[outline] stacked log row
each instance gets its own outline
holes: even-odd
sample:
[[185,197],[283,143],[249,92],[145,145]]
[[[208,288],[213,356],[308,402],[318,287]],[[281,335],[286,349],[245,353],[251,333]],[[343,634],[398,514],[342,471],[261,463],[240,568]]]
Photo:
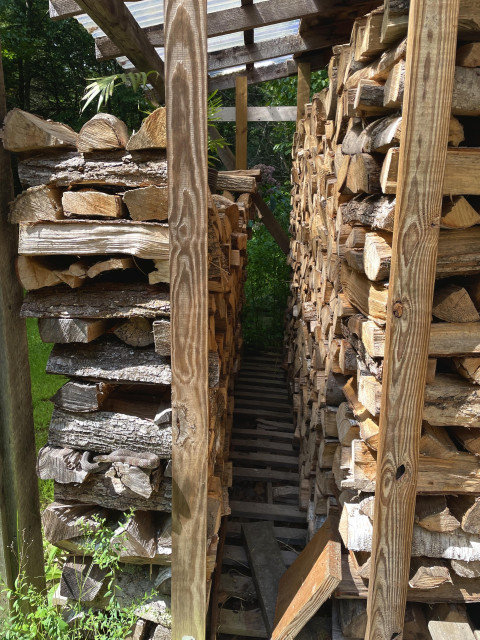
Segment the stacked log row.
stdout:
[[[46,371],[69,378],[52,399],[54,406],[47,442],[38,455],[38,477],[54,480],[55,501],[42,514],[46,539],[70,553],[64,568],[58,599],[78,598],[100,608],[105,599],[104,572],[91,568],[91,561],[83,557],[89,535],[99,525],[94,518],[103,518],[114,533],[121,562],[131,567],[118,580],[125,603],[154,590],[153,601],[140,611],[135,638],[163,638],[170,628],[171,496],[171,399],[169,261],[165,111],[160,108],[146,119],[140,130],[129,138],[125,124],[112,115],[98,114],[77,134],[63,124],[46,121],[17,109],[9,113],[4,124],[4,145],[18,155],[18,172],[24,190],[11,204],[9,220],[19,226],[17,274],[27,292],[21,315],[38,318],[41,340],[54,344]],[[215,565],[220,518],[229,512],[227,487],[231,485],[231,464],[228,460],[233,412],[233,384],[242,345],[240,318],[245,275],[247,224],[255,209],[249,192],[239,196],[237,203],[231,192],[211,195],[208,208],[209,280],[209,391],[210,396],[207,578],[210,584]],[[254,192],[255,175],[220,174],[221,187]]]
[[[294,401],[296,435],[300,442],[302,487],[299,504],[307,510],[311,534],[328,512],[340,513],[340,532],[347,551],[344,580],[337,590],[337,597],[365,597],[368,583],[385,336],[386,310],[391,257],[405,71],[408,1],[385,0],[384,6],[355,22],[350,43],[335,48],[328,70],[330,87],[315,95],[298,124],[293,143],[291,242],[290,260],[293,272],[287,320],[286,342],[290,383]],[[480,424],[480,201],[478,130],[480,111],[480,2],[461,2],[459,39],[450,127],[431,332],[409,594],[409,600],[421,602],[456,602],[480,600],[480,557],[476,551],[480,538],[480,439],[476,434]],[[364,637],[364,618],[361,626],[344,633],[346,637]],[[354,605],[342,602],[343,612]]]

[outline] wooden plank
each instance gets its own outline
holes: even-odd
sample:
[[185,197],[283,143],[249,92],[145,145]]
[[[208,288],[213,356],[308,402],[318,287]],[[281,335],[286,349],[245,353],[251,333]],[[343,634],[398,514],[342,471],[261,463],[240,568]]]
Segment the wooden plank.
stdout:
[[[218,148],[218,153],[219,157],[225,166],[227,171],[231,171],[235,170],[236,162],[235,156],[231,150],[229,146]],[[217,140],[223,138],[217,129],[217,128],[212,125],[208,125],[208,134],[213,140]]]
[[172,436],[173,511],[172,542],[172,640],[181,640],[186,636],[204,640],[206,633],[207,476],[208,472],[208,259],[207,232],[208,192],[207,169],[207,71],[206,0],[165,0],[166,43],[165,50],[166,62],[168,165],[168,190],[170,241],[170,283],[172,307],[171,331],[172,349],[172,422],[175,426]]
[[[248,122],[260,122],[269,121],[273,122],[292,121],[296,121],[296,116],[297,108],[288,106],[272,106],[268,107],[247,107],[247,118]],[[235,107],[223,107],[219,113],[219,120],[225,122],[234,122],[236,119],[236,111]]]
[[261,195],[257,192],[252,195],[253,200],[261,215],[262,221],[279,246],[282,251],[287,255],[289,254],[289,246],[290,242],[288,236],[283,229],[268,206],[263,199]]
[[[264,482],[285,482],[289,484],[298,483],[299,478],[298,473],[279,471],[270,469],[252,468],[233,467],[233,477],[245,480]],[[242,461],[241,457],[238,461]]]
[[279,582],[286,569],[278,544],[275,538],[273,523],[266,520],[242,525],[242,529],[250,568],[255,585],[265,627],[270,637],[274,628],[275,608]]
[[[225,545],[224,562],[224,566],[234,566],[238,568],[239,565],[245,568],[248,568],[249,562],[246,552],[243,546],[237,545]],[[285,564],[288,568],[295,561],[298,555],[295,551],[289,550],[281,550],[282,557]]]
[[[0,509],[0,577],[7,588],[13,588],[19,569],[13,550],[23,549],[24,573],[27,581],[40,589],[44,588],[44,573],[43,550],[36,472],[36,455],[27,341],[25,323],[19,319],[20,308],[22,304],[23,292],[15,273],[15,259],[17,251],[17,228],[7,222],[9,203],[14,199],[14,189],[10,155],[0,142],[0,267],[2,275],[0,282],[0,360],[2,364],[0,378],[0,459],[2,494]],[[7,112],[2,61],[0,52],[0,121],[3,121]],[[2,603],[7,609],[11,605],[2,594]]]
[[163,62],[131,13],[124,3],[113,0],[77,0],[78,4],[117,46],[123,55],[127,56],[139,71],[147,72],[153,70],[159,75],[150,74],[149,82],[155,90],[162,103],[165,97],[164,70]]
[[418,456],[427,368],[429,338],[444,179],[454,73],[459,0],[412,0],[410,7],[405,90],[392,262],[390,277],[380,425],[380,443],[378,455],[371,579],[369,583],[367,639],[402,637],[409,575],[418,468]]
[[275,620],[275,627],[272,634],[272,640],[285,640],[296,636],[331,594],[340,582],[342,577],[341,568],[341,544],[338,538],[337,528],[338,523],[329,517],[281,579],[278,592]]
[[239,170],[247,169],[247,142],[248,138],[247,111],[248,89],[247,80],[245,76],[239,76],[236,81],[236,91],[235,95],[236,101],[235,113],[236,129],[236,169]]
[[232,610],[222,607],[220,611],[218,625],[216,633],[225,634],[242,637],[265,638],[269,637],[267,633],[263,622],[262,615],[259,609],[247,610],[242,609],[237,611]]
[[[75,0],[49,0],[49,15],[52,20],[59,20],[81,15],[84,11]],[[129,2],[136,2],[140,0],[129,0]]]
[[[285,526],[274,526],[274,535],[276,540],[283,542],[289,545],[297,545],[303,547],[306,543],[307,530],[304,528],[300,528]],[[239,540],[241,537],[242,522],[230,522],[229,520],[227,527],[227,536],[229,540]]]
[[305,108],[305,104],[310,102],[311,71],[311,64],[308,62],[301,62],[298,66],[297,95],[297,101],[296,118],[297,124],[300,119],[304,117]]
[[[257,28],[292,20],[317,16],[326,17],[336,15],[338,9],[345,9],[345,0],[335,0],[331,2],[327,0],[297,0],[293,2],[289,0],[265,0],[253,6],[253,2],[247,3],[243,0],[241,7],[235,7],[209,13],[207,20],[207,37],[214,37],[236,32],[247,31]],[[95,40],[97,52],[97,59],[102,60],[111,59],[122,55],[121,51],[108,37],[100,37]],[[156,47],[164,46],[164,25],[156,25],[142,29],[149,41]],[[62,8],[58,5],[65,4],[63,11],[71,10],[69,16],[77,14],[71,13],[74,9],[72,0],[51,0],[50,5],[55,5],[56,15],[51,17],[57,19],[61,17]],[[355,10],[360,14],[362,6],[356,6]],[[244,43],[252,44],[254,40]]]
[[253,518],[281,522],[304,523],[306,518],[305,513],[300,511],[296,506],[277,504],[259,503],[243,501],[236,501],[230,501],[230,507],[232,511],[232,516],[239,517]]

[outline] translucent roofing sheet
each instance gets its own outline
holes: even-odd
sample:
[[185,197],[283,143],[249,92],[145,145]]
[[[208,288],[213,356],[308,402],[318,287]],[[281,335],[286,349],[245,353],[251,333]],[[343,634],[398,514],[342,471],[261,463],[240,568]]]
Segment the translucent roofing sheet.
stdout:
[[[139,2],[126,2],[127,6],[139,24],[142,28],[164,23],[163,1],[159,0],[143,0]],[[298,33],[299,20],[294,20],[255,29],[255,42],[271,40]],[[208,51],[214,51],[244,45],[243,32],[233,33],[208,39]],[[207,9],[209,13],[241,6],[241,0],[207,0]],[[81,15],[76,18],[95,38],[105,35],[87,15]],[[125,57],[117,59],[120,64],[126,68],[131,66]],[[163,57],[163,48],[157,48],[158,53]],[[254,0],[255,5],[263,0]]]

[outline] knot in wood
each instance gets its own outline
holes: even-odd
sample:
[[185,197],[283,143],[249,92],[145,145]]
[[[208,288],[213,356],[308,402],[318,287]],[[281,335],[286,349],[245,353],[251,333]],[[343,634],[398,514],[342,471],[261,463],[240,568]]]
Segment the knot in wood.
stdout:
[[394,303],[393,308],[393,312],[394,316],[398,318],[402,317],[403,313],[403,306],[401,302],[399,301],[398,301]]

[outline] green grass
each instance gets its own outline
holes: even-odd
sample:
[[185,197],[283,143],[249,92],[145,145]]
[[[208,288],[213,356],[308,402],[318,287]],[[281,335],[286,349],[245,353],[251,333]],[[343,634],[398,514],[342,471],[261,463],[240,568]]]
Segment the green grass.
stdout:
[[[27,327],[31,381],[36,447],[37,451],[46,444],[48,436],[48,428],[53,408],[52,404],[49,399],[67,380],[64,376],[46,375],[45,370],[48,358],[53,345],[43,343],[40,337],[38,329],[38,321],[33,318],[27,318]],[[39,480],[40,503],[43,509],[53,499],[53,481],[45,481]]]

